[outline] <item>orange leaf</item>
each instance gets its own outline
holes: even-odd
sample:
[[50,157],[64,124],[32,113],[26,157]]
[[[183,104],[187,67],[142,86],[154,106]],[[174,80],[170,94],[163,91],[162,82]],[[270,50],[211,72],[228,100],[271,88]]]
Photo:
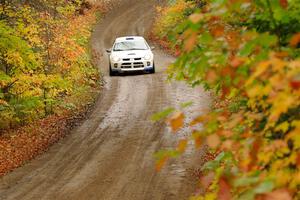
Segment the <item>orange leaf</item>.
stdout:
[[189,18],[192,23],[196,24],[197,23],[202,19],[203,19],[203,15],[198,13],[195,13],[191,15],[190,14]]
[[198,36],[196,32],[192,32],[187,38],[185,42],[184,49],[186,52],[189,52],[193,50],[197,42],[197,36]]
[[252,148],[250,152],[248,161],[249,161],[247,168],[250,169],[254,168],[256,166],[257,160],[257,155],[261,147],[262,142],[261,139],[257,138],[256,139],[253,144]]
[[182,112],[178,112],[174,114],[169,120],[169,122],[173,132],[175,132],[179,130],[179,129],[183,127],[184,123],[184,114]]
[[245,61],[245,59],[243,58],[236,57],[232,59],[230,63],[231,65],[231,66],[236,68],[243,64]]
[[162,158],[156,162],[156,166],[155,167],[156,171],[160,171],[164,166],[168,160],[169,158],[170,157],[166,156]]
[[293,35],[290,41],[290,46],[294,47],[298,47],[297,46],[300,42],[300,33],[296,33],[298,34]]
[[4,100],[0,99],[0,106],[1,104],[7,106],[8,106],[8,103]]
[[207,83],[214,84],[215,82],[218,78],[218,76],[216,72],[214,71],[216,70],[209,70],[206,74],[206,80],[209,82]]
[[224,150],[232,150],[233,144],[234,144],[232,140],[226,140],[226,141],[222,143],[221,149]]
[[196,131],[194,131],[192,135],[192,136],[194,140],[196,149],[200,148],[202,145],[202,137],[200,133]]
[[202,138],[201,137],[197,137],[195,140],[195,146],[197,149],[201,147],[202,145]]
[[224,26],[219,24],[220,25],[216,25],[212,27],[210,31],[213,36],[216,37],[220,37],[224,35],[224,30],[225,30]]
[[277,58],[285,58],[289,56],[289,53],[286,51],[279,51],[281,52],[276,52],[275,55]]
[[218,147],[220,143],[220,139],[218,135],[214,134],[213,135],[209,135],[206,140],[207,141],[207,145],[211,148],[216,148]]
[[177,149],[180,153],[184,153],[187,146],[188,142],[185,138],[184,140],[181,140],[178,145]]
[[193,120],[190,124],[190,126],[193,126],[204,122],[205,118],[202,114],[201,116],[199,116],[194,119]]
[[292,200],[292,199],[291,195],[287,189],[278,189],[274,191],[269,193],[265,194],[263,198],[265,200]]

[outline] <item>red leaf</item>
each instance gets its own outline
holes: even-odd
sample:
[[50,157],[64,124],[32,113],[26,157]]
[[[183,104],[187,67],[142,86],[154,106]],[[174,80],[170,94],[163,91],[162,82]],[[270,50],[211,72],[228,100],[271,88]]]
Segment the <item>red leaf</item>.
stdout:
[[206,190],[212,183],[214,179],[215,175],[213,172],[208,173],[206,176],[202,176],[200,179],[200,182],[204,189]]
[[300,168],[300,154],[299,152],[296,159],[296,163],[299,168]]
[[251,169],[252,168],[255,166],[257,159],[257,155],[259,151],[260,147],[262,143],[262,141],[261,140],[257,138],[254,142],[253,145],[252,150],[251,148],[250,154],[251,162],[250,162],[248,167]]
[[297,90],[300,89],[300,80],[292,80],[291,82],[290,80],[290,85],[293,89]]
[[230,193],[231,188],[229,184],[225,178],[221,178],[219,182],[219,189],[218,196],[218,200],[230,200],[232,199],[231,192]]
[[288,1],[286,0],[280,0],[280,4],[284,9],[288,7]]

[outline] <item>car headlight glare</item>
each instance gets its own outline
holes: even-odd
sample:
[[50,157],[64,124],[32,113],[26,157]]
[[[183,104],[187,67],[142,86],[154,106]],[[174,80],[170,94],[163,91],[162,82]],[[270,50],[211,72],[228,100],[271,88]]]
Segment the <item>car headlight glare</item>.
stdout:
[[115,62],[119,62],[121,59],[117,56],[112,56],[112,61]]
[[153,57],[149,54],[146,54],[144,58],[145,60],[149,60]]

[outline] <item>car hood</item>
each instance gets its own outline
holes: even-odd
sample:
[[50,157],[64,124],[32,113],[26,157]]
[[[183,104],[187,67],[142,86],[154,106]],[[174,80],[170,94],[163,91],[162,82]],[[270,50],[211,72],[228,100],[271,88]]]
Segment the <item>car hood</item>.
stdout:
[[148,54],[152,54],[153,53],[149,50],[134,50],[130,51],[122,51],[112,52],[111,56],[118,56],[120,58],[132,58],[143,57]]

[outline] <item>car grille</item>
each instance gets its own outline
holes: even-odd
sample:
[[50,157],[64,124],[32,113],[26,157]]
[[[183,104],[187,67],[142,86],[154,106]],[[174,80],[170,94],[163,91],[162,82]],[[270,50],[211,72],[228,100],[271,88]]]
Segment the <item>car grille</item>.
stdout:
[[130,63],[122,63],[121,68],[132,68],[132,64]]
[[144,67],[144,66],[143,62],[134,62],[133,65],[134,68],[140,68]]
[[121,64],[121,68],[125,69],[136,68],[144,68],[144,63],[142,62],[134,62],[137,61],[142,60],[142,58],[135,58],[129,59],[131,58],[124,58],[126,59],[122,59],[124,62],[125,60],[125,62]]

